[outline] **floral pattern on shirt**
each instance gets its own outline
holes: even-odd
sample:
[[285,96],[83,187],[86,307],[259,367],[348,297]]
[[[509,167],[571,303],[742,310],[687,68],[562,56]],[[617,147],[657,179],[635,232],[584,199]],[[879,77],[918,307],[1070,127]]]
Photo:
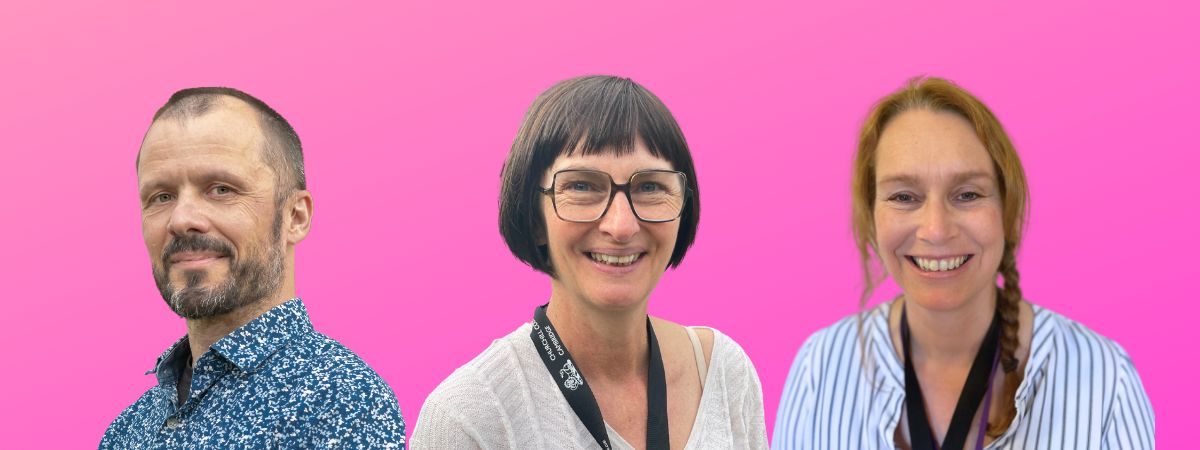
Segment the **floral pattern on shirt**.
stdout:
[[297,298],[274,308],[216,342],[194,365],[188,398],[178,406],[177,384],[190,354],[186,335],[160,356],[153,371],[159,381],[114,420],[106,431],[99,448],[108,449],[349,448],[404,449],[404,424],[395,395],[388,385],[352,351],[313,329],[303,302]]

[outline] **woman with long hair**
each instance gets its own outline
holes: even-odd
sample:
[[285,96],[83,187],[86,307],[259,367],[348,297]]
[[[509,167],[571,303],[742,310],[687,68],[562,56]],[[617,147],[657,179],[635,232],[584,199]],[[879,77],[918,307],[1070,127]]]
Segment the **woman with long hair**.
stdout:
[[1078,323],[1024,300],[1016,258],[1026,220],[1028,194],[1025,173],[1012,143],[996,117],[980,100],[951,82],[936,78],[918,78],[880,101],[870,113],[860,133],[853,177],[853,230],[866,280],[860,310],[885,273],[904,291],[898,297],[814,333],[799,350],[786,383],[775,426],[774,449],[1146,449],[1154,447],[1154,416],[1137,373],[1123,348]]

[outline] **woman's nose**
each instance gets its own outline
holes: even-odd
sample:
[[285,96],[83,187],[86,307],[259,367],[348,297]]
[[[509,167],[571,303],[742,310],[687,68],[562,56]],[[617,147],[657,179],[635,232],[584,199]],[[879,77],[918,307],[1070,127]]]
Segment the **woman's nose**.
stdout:
[[941,243],[946,241],[954,236],[955,230],[952,214],[943,202],[930,201],[926,203],[922,212],[921,221],[917,231],[917,239],[931,243]]
[[629,240],[632,236],[636,234],[640,228],[640,224],[626,196],[619,194],[614,199],[608,210],[600,220],[599,227],[602,232],[611,236],[615,240],[619,242],[624,242]]

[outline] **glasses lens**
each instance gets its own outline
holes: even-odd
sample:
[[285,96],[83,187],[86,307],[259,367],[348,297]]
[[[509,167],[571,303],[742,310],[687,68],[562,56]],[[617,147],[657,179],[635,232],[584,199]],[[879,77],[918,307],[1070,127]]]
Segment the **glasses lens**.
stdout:
[[686,186],[683,174],[676,172],[640,172],[631,179],[630,190],[634,210],[641,219],[651,221],[666,221],[678,218],[683,208]]
[[554,199],[557,212],[562,219],[572,221],[589,221],[597,219],[604,211],[610,196],[611,178],[605,173],[593,171],[563,171],[556,173],[554,181]]

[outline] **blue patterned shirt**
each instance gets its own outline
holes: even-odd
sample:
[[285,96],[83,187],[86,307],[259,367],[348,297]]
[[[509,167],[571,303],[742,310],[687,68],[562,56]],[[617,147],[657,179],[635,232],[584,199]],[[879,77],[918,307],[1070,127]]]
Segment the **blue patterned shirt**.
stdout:
[[177,384],[191,354],[186,335],[160,356],[153,372],[158,382],[114,420],[101,440],[100,449],[122,449],[337,448],[404,449],[404,425],[394,393],[385,382],[354,353],[329,337],[314,331],[301,299],[294,299],[272,309],[213,344],[194,364],[189,395],[181,407],[178,403]]

